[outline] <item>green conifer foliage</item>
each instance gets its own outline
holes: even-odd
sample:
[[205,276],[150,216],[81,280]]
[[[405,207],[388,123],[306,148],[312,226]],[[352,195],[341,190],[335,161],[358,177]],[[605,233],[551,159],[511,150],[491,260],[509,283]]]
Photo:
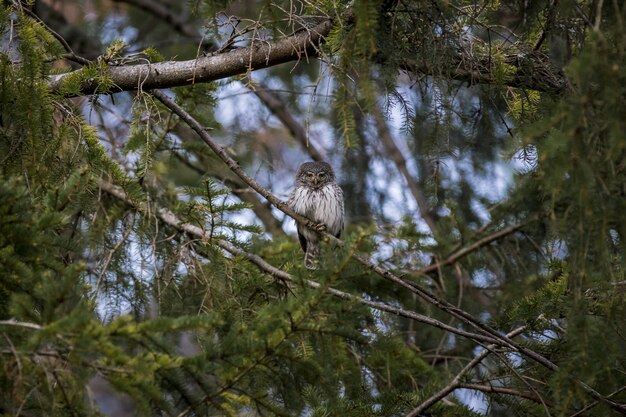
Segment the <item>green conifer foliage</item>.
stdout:
[[[60,0],[58,9],[47,2],[3,3],[0,12],[0,416],[134,415],[147,416],[531,416],[620,415],[626,412],[624,240],[626,213],[626,6],[616,1],[273,1],[115,2],[79,2],[85,13],[72,14],[75,2]],[[304,268],[291,213],[279,200],[287,200],[298,164],[310,159],[331,161],[345,194],[347,225],[339,242],[326,235],[318,271]]]

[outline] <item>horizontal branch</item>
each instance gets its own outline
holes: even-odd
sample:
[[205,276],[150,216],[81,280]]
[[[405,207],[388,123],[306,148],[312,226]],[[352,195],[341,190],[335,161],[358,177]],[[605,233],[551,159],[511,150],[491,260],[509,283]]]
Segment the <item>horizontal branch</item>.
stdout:
[[526,399],[541,404],[542,402],[541,398],[538,397],[532,393],[526,392],[521,391],[510,388],[490,385],[470,383],[460,383],[458,387],[488,393],[502,394],[507,395],[514,396]]
[[[301,30],[290,36],[274,41],[253,40],[250,46],[191,60],[177,61],[106,67],[106,75],[113,85],[111,91],[99,91],[99,80],[92,78],[83,80],[80,88],[81,94],[86,95],[97,93],[114,93],[122,91],[147,90],[158,88],[167,88],[205,82],[209,82],[291,61],[298,61],[318,56],[319,46],[330,31],[332,24],[331,19],[326,19],[312,27]],[[51,91],[61,91],[64,84],[75,77],[76,71],[50,77]]]

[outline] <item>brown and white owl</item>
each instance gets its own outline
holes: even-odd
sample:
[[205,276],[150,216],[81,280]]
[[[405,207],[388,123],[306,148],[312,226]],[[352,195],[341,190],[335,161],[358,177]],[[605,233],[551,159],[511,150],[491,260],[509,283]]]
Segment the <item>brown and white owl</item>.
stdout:
[[[316,223],[322,224],[327,232],[337,237],[341,234],[344,221],[344,208],[343,193],[339,185],[335,183],[335,175],[331,165],[325,162],[306,162],[301,165],[296,176],[296,187],[289,197],[288,204],[293,210]],[[317,233],[299,224],[297,230],[301,246],[305,253],[304,264],[309,269],[317,269],[320,251],[320,238]]]

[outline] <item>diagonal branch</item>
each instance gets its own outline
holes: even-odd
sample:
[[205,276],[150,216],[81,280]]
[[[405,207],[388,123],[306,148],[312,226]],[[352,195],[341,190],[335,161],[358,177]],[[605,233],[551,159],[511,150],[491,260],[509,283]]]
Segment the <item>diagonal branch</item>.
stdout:
[[524,224],[515,224],[491,234],[481,239],[466,247],[460,249],[452,253],[445,259],[439,262],[431,264],[426,267],[421,269],[414,274],[416,275],[421,275],[430,273],[443,267],[454,263],[463,257],[475,251],[480,248],[489,244],[522,228]]
[[[295,283],[302,282],[314,289],[318,289],[323,285],[311,280],[301,280],[282,270],[272,265],[259,256],[245,251],[226,240],[213,237],[201,228],[192,224],[184,222],[166,208],[158,207],[153,211],[160,221],[188,235],[217,246],[235,256],[239,256],[254,264],[261,270],[272,276],[288,283]],[[480,342],[500,344],[497,340],[491,337],[465,331],[448,325],[435,319],[407,310],[382,303],[362,298],[333,288],[327,287],[325,291],[338,298],[359,303],[380,311],[386,312],[407,318]],[[101,190],[139,211],[144,213],[148,212],[147,208],[132,200],[122,188],[100,179],[98,185]],[[5,324],[12,324],[16,323],[11,321]]]
[[13,319],[8,319],[10,320],[4,320],[0,321],[0,325],[20,327],[33,329],[37,330],[41,330],[42,326],[39,325],[34,323],[24,322],[17,321]]
[[54,30],[45,22],[37,15],[26,7],[21,7],[21,10],[30,17],[32,18],[42,25],[63,47],[67,52],[64,56],[65,58],[83,65],[89,65],[91,62],[87,59],[76,54],[65,39],[58,33]]
[[[166,88],[208,82],[292,61],[307,60],[318,55],[320,45],[332,27],[332,19],[325,19],[316,25],[279,40],[271,42],[256,40],[249,46],[218,54],[185,61],[177,61],[121,66],[107,66],[105,75],[114,87],[109,91],[99,91],[101,80],[94,78],[82,79],[80,86],[81,95],[87,95],[98,93],[113,93],[123,91],[146,90],[158,88]],[[50,77],[51,91],[60,92],[64,84],[80,75],[80,70]]]
[[[241,181],[239,177],[230,178],[213,171],[210,175],[215,177],[226,185],[237,198],[252,205],[252,209],[263,225],[268,233],[274,236],[286,234],[282,228],[282,222],[275,217],[272,212],[272,206],[268,203],[261,200],[253,191],[248,189],[246,184]],[[186,166],[201,175],[206,175],[207,171],[193,164],[186,158],[177,152],[173,152],[174,157]]]
[[[471,370],[480,363],[483,359],[487,357],[496,346],[492,344],[486,347],[481,353],[477,355],[464,367],[461,370],[452,380],[452,381],[436,393],[424,401],[417,407],[404,417],[417,417],[437,402],[441,400],[456,389],[460,387],[463,377]],[[507,337],[512,338],[526,330],[526,326],[522,326],[507,334]]]

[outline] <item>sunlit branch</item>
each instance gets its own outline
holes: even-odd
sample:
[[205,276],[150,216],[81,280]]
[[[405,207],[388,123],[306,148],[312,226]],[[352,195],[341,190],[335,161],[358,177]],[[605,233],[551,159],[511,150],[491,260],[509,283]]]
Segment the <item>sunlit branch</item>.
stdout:
[[[80,86],[81,95],[87,95],[98,93],[113,93],[124,91],[147,90],[157,88],[166,88],[208,82],[292,61],[305,61],[318,55],[319,45],[332,28],[332,20],[326,19],[315,26],[301,30],[290,36],[272,42],[257,40],[253,41],[252,45],[213,55],[185,61],[170,61],[135,65],[107,66],[103,74],[113,86],[110,91],[99,91],[102,80],[94,78],[83,79]],[[78,74],[73,72],[49,77],[52,91],[61,91],[67,80],[75,80]]]

